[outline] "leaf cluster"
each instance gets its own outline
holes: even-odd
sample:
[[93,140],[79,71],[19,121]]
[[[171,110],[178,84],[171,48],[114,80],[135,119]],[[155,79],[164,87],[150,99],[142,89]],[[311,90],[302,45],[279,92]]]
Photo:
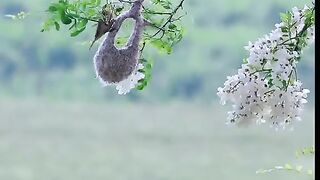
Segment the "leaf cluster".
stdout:
[[48,31],[54,27],[58,32],[62,25],[68,26],[68,28],[72,37],[78,36],[82,32],[86,29],[89,21],[99,22],[97,21],[102,18],[101,9],[100,4],[101,6],[101,0],[80,0],[74,1],[62,0],[57,1],[59,2],[51,3],[47,10],[49,16],[43,24],[42,31]]

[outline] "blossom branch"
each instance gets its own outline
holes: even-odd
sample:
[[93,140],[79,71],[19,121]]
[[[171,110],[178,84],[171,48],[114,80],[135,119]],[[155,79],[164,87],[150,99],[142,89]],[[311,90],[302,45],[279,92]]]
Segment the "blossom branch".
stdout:
[[223,87],[218,88],[218,94],[223,104],[227,101],[233,102],[233,110],[228,112],[228,117],[229,123],[234,123],[239,125],[252,123],[255,122],[259,124],[267,122],[276,129],[280,127],[285,128],[294,122],[300,120],[301,110],[306,102],[307,95],[310,91],[302,87],[302,83],[298,79],[296,64],[299,62],[302,49],[313,42],[314,38],[314,7],[311,8],[306,6],[303,9],[293,8],[292,11],[282,14],[282,22],[276,25],[276,29],[267,35],[253,43],[249,42],[245,49],[249,51],[249,57],[239,70],[237,74],[228,78]]

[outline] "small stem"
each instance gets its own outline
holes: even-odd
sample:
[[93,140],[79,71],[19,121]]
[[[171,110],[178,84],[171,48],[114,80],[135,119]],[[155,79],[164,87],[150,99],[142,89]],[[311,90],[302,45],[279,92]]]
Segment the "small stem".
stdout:
[[275,91],[275,89],[271,89],[273,90],[270,90],[264,93],[265,94],[271,93]]
[[125,0],[118,0],[119,2],[131,4],[133,3],[133,1]]
[[143,51],[146,45],[146,41],[143,41],[142,48],[141,46],[140,53],[141,51],[140,55],[142,55],[142,51]]
[[70,13],[65,14],[70,17],[75,17],[81,19],[90,21],[98,23],[99,21],[94,19],[83,17],[76,14]]
[[297,35],[296,37],[292,37],[288,39],[277,45],[277,46],[286,45],[285,43],[286,43],[292,40],[299,38]]
[[289,78],[285,86],[285,91],[287,91],[287,89],[290,83],[292,74],[293,72],[293,71],[292,69],[289,75]]
[[298,77],[296,68],[294,67],[293,67],[295,75],[296,82],[297,80],[298,82]]
[[148,9],[143,6],[142,6],[144,11],[142,12],[145,13],[151,14],[162,15],[171,15],[171,12],[158,12],[152,11]]
[[250,76],[256,73],[261,72],[270,72],[273,70],[271,69],[259,69],[261,70],[257,70],[249,74]]
[[230,91],[233,91],[241,82],[240,80],[239,82],[235,84],[231,89],[230,87]]

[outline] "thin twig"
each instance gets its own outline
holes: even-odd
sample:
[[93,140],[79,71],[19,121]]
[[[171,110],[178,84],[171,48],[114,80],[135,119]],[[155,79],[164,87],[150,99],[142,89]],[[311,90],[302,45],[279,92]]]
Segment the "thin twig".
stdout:
[[83,17],[79,15],[71,13],[67,13],[66,15],[72,18],[75,17],[81,19],[90,21],[98,23],[100,21],[97,20],[85,17]]
[[125,0],[118,0],[119,2],[131,4],[133,3],[133,1]]
[[153,14],[160,15],[171,15],[171,12],[156,12],[148,9],[143,6],[142,7],[144,11],[143,13]]
[[[172,22],[172,19],[176,13],[180,8],[183,8],[183,4],[185,0],[181,0],[178,6],[173,10],[171,14],[167,20],[161,27],[163,29],[165,28],[168,23]],[[162,30],[160,28],[156,33],[151,36],[152,37],[154,37],[159,34]],[[164,31],[162,36],[163,38],[164,33]]]

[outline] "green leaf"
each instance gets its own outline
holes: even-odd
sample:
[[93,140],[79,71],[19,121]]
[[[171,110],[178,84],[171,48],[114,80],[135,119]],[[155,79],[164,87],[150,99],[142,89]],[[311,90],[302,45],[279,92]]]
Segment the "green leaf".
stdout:
[[66,25],[71,24],[72,23],[72,19],[68,17],[65,13],[64,11],[62,14],[61,12],[61,22]]
[[48,11],[50,12],[54,12],[58,11],[58,9],[55,5],[51,5],[50,7],[49,5]]
[[98,12],[94,9],[89,9],[85,12],[89,15],[87,16],[93,16],[99,13],[100,12]]
[[285,33],[289,32],[289,28],[287,27],[281,27],[281,31],[284,33]]
[[75,18],[73,23],[69,28],[69,30],[73,29],[76,25],[77,24],[77,20]]
[[73,37],[77,36],[82,32],[85,30],[86,26],[85,26],[80,29],[76,29],[75,31],[71,32],[71,37]]
[[291,19],[291,13],[290,12],[286,12],[284,13],[280,13],[280,17],[281,21],[286,22],[284,23],[288,23]]
[[52,28],[51,27],[55,26],[54,23],[56,20],[55,18],[50,18],[48,19],[42,24],[42,28],[41,32],[48,31]]
[[86,27],[86,26],[88,22],[88,20],[84,19],[82,20],[80,20],[77,26],[79,27],[77,28],[81,28]]
[[118,7],[114,10],[118,13],[121,12],[124,8],[122,5],[121,7]]
[[148,63],[146,66],[146,69],[152,69],[152,64]]
[[152,45],[160,50],[164,51],[168,54],[171,54],[172,52],[172,47],[166,42],[160,39],[156,39],[152,41],[151,42]]
[[145,76],[145,77],[137,82],[139,83],[138,86],[135,88],[138,90],[142,90],[148,85],[150,81],[152,76],[151,77],[152,72],[153,62],[152,60],[148,60],[144,58],[139,61],[144,65],[144,68],[139,70],[139,72],[143,73]]
[[280,82],[282,82],[283,88],[287,87],[287,81],[283,80]]
[[171,9],[172,3],[168,0],[163,0],[161,1],[160,2],[161,6],[166,9]]
[[101,4],[101,0],[92,0],[92,2],[95,2],[95,6],[97,7]]
[[312,147],[306,147],[302,149],[297,150],[295,153],[297,158],[302,157],[300,156],[310,155],[315,153],[315,151],[314,147],[310,146]]
[[169,29],[175,29],[177,26],[174,24],[170,24],[169,27]]
[[144,85],[139,85],[137,86],[137,90],[143,91],[142,90],[146,87]]
[[247,64],[248,63],[248,59],[246,58],[244,58],[243,61],[244,64]]
[[[67,3],[63,1],[59,1],[59,3],[52,3],[51,6],[56,8],[56,12],[57,10],[60,14],[61,13],[65,11],[67,7]],[[52,10],[54,10],[53,8]]]
[[294,168],[289,164],[285,164],[284,168],[287,170],[292,170]]
[[58,22],[54,22],[56,30],[59,31],[60,30],[60,26]]

